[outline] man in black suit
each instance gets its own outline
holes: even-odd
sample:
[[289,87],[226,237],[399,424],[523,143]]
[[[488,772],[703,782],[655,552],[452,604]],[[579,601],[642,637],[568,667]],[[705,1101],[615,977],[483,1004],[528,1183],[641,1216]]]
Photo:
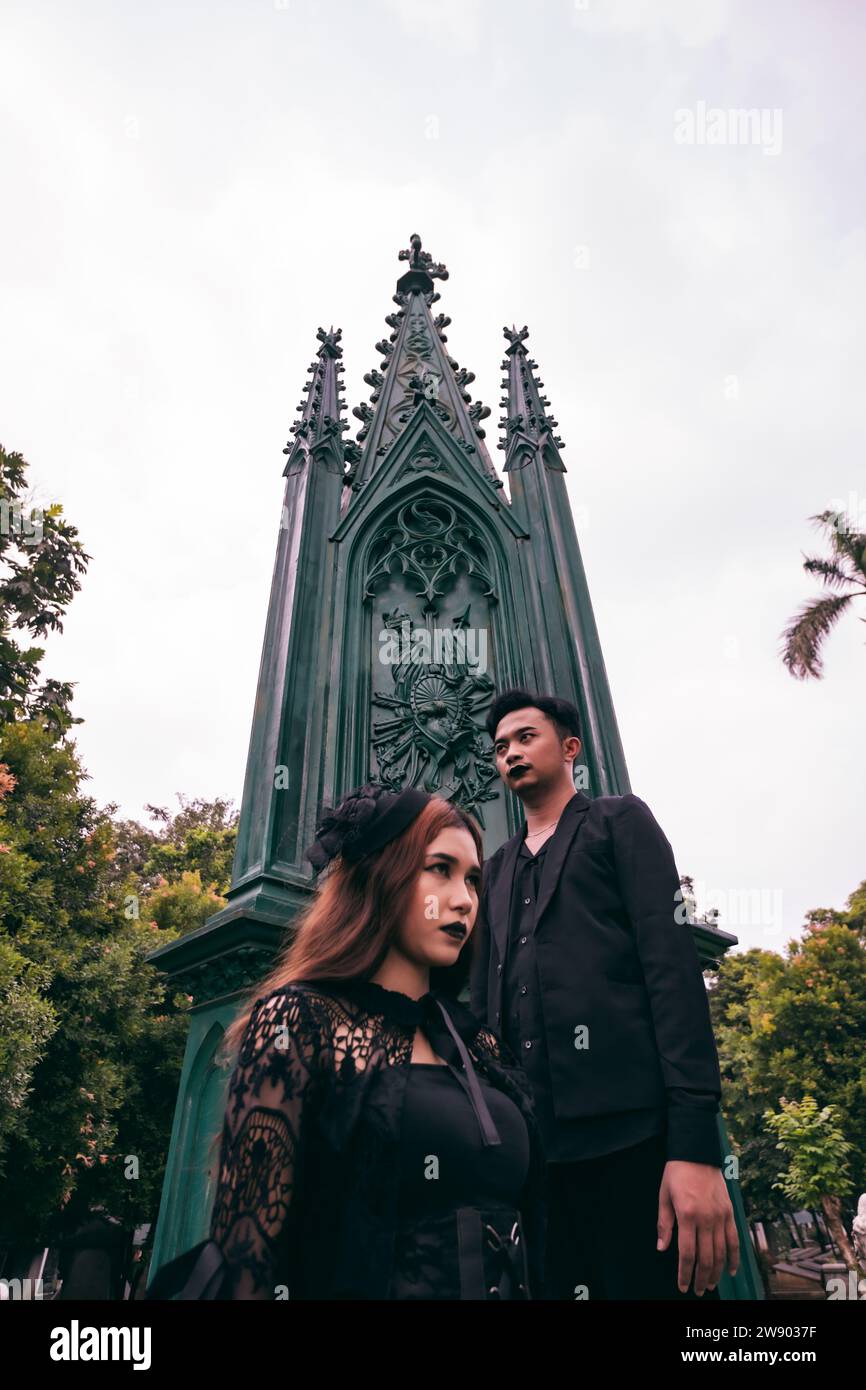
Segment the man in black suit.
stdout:
[[717,1127],[721,1082],[706,992],[670,845],[645,802],[635,795],[588,797],[574,786],[573,763],[581,747],[576,706],[565,700],[512,689],[496,698],[487,719],[498,771],[526,807],[527,823],[486,862],[472,958],[471,999],[473,1010],[503,1036],[529,1077],[549,1162],[547,1298],[654,1299],[715,1297],[723,1266],[735,1274],[739,1251],[733,1211],[721,1169],[724,1162]]

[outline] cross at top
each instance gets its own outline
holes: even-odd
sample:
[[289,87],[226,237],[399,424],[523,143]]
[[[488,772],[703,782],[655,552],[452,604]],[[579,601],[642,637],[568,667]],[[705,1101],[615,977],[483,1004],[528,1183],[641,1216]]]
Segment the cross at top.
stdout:
[[420,235],[416,233],[411,235],[410,240],[411,249],[399,250],[398,259],[409,261],[411,270],[425,273],[431,278],[440,278],[444,280],[449,278],[449,273],[444,264],[434,263],[431,253],[422,250],[422,243]]

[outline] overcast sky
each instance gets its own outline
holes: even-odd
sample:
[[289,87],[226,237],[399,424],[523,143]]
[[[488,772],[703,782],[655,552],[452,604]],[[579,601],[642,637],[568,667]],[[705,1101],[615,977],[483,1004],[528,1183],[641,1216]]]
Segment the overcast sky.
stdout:
[[[839,906],[865,876],[866,638],[864,599],[826,641],[824,680],[795,682],[778,659],[782,627],[819,586],[802,571],[803,554],[829,552],[808,516],[852,499],[864,530],[864,310],[866,306],[864,8],[847,0],[337,0],[214,0],[186,5],[5,0],[3,8],[0,443],[28,459],[38,502],[60,501],[93,560],[60,636],[49,638],[43,674],[75,682],[76,743],[96,799],[142,820],[146,801],[177,808],[176,794],[240,799],[282,497],[283,450],[321,326],[342,326],[348,403],[361,401],[411,232],[451,271],[437,308],[452,316],[448,350],[477,376],[471,392],[493,408],[487,436],[495,462],[503,324],[525,324],[565,446],[566,476],[633,788],[655,812],[704,908],[715,904],[742,944],[780,949],[814,906]],[[746,135],[727,111],[758,111]]]

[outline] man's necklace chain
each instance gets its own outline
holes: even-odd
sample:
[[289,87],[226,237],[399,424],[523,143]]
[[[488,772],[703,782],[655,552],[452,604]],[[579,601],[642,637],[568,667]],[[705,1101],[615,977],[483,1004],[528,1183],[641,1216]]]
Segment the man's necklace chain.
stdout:
[[554,826],[558,823],[558,817],[557,820],[542,828],[534,832],[528,832],[528,830],[525,838],[535,838],[546,830]]

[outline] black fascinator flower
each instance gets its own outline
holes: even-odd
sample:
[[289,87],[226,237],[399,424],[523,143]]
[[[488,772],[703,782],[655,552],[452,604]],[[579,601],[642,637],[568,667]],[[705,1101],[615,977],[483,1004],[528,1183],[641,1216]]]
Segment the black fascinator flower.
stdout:
[[362,844],[364,834],[381,809],[379,799],[388,790],[379,783],[368,783],[349,794],[336,808],[324,808],[313,845],[307,851],[306,856],[316,870],[320,870],[337,855],[341,854],[347,859],[359,858],[363,852]]

